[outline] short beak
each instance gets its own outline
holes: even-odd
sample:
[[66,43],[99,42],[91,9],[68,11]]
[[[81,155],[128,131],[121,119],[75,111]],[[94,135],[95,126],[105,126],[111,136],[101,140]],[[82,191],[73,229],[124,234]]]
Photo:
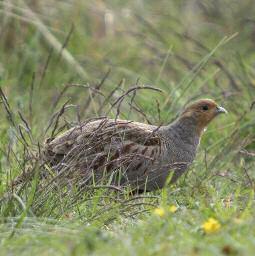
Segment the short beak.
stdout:
[[223,113],[227,114],[228,113],[226,109],[222,107],[218,106],[216,108],[216,113],[218,114]]

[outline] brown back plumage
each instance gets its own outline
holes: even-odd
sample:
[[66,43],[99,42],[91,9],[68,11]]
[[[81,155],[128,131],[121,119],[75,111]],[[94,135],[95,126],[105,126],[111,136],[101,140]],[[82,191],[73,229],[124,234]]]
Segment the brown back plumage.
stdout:
[[186,170],[188,166],[194,159],[201,135],[204,128],[217,114],[217,104],[210,100],[202,100],[187,107],[176,121],[169,125],[160,127],[130,121],[122,120],[104,119],[88,122],[73,128],[54,139],[46,141],[43,156],[45,162],[58,172],[64,173],[67,178],[71,180],[76,176],[80,184],[87,184],[91,182],[101,182],[105,176],[110,183],[121,186],[130,185],[135,189],[151,191],[163,187],[170,171],[174,170],[173,182]]

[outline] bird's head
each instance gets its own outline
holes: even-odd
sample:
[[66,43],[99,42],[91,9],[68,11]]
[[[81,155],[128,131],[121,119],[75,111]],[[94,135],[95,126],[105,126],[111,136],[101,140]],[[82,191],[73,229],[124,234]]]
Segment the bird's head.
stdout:
[[214,101],[210,99],[201,99],[190,104],[185,108],[180,117],[181,119],[184,118],[190,118],[194,121],[199,133],[201,133],[213,119],[217,116],[222,113],[227,113],[226,109],[220,106]]

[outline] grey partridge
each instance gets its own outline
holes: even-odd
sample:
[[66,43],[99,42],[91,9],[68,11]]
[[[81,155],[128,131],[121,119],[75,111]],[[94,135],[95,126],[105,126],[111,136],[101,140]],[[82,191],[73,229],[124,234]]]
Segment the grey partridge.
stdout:
[[78,176],[79,184],[99,183],[106,179],[108,183],[118,186],[124,186],[129,185],[133,189],[140,191],[151,191],[162,188],[165,184],[171,171],[174,172],[171,179],[172,183],[176,181],[185,171],[195,158],[200,139],[206,127],[219,113],[228,113],[224,108],[217,105],[213,100],[207,99],[202,99],[188,105],[176,120],[168,125],[159,127],[151,125],[125,120],[116,120],[107,118],[85,122],[78,126],[72,128],[61,135],[46,142],[43,153],[44,160],[52,169],[65,174],[71,180]]

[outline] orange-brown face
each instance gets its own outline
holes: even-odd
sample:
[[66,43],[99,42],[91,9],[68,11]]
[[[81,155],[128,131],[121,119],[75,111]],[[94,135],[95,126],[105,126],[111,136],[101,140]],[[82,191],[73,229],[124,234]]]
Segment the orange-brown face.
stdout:
[[227,111],[222,107],[216,104],[216,102],[210,99],[203,99],[195,102],[191,104],[187,107],[186,108],[181,115],[181,119],[183,117],[193,117],[195,121],[196,120],[199,132],[203,131],[206,126],[218,115],[222,113],[227,113]]

